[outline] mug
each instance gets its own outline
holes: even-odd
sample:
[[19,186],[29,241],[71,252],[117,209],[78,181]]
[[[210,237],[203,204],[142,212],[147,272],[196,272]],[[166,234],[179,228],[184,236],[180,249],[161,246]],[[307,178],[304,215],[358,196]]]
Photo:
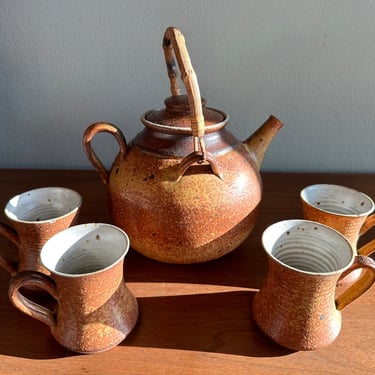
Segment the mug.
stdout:
[[[285,220],[271,225],[263,232],[262,243],[268,259],[268,272],[265,282],[254,298],[252,310],[254,319],[261,331],[278,344],[293,350],[313,350],[327,346],[335,340],[341,329],[341,311],[371,287],[375,280],[375,261],[370,257],[356,255],[349,241],[339,232],[325,225],[316,222],[304,220]],[[364,269],[368,270],[340,294],[335,297],[337,280],[344,274],[348,274],[356,269]]]
[[39,253],[45,242],[55,234],[72,225],[76,222],[82,201],[80,194],[73,190],[61,187],[46,187],[27,191],[10,199],[6,205],[4,211],[11,224],[0,223],[0,235],[6,237],[18,247],[18,261],[15,262],[4,256],[0,255],[0,265],[7,269],[12,276],[18,271],[31,270],[43,272],[47,272],[40,263]]
[[363,193],[348,187],[338,185],[324,184],[309,185],[300,192],[304,219],[309,220],[316,221],[329,226],[335,229],[344,235],[352,245],[354,249],[356,249],[358,238],[370,229],[375,226],[375,215],[374,213],[375,205],[373,201],[370,197]]
[[[308,186],[302,190],[300,194],[302,205],[304,219],[309,220],[316,221],[329,226],[335,229],[345,236],[359,255],[370,255],[366,250],[372,250],[372,246],[365,246],[357,250],[357,244],[359,237],[375,226],[375,216],[374,211],[375,205],[373,201],[370,197],[363,193],[348,187],[338,185],[326,184],[317,184]],[[358,270],[349,276],[339,280],[340,286],[351,282],[359,277],[362,271]]]
[[14,197],[9,200],[5,207],[5,213],[11,224],[0,223],[0,235],[6,237],[18,247],[18,261],[15,262],[0,254],[0,265],[7,269],[12,276],[17,272],[25,270],[33,270],[43,272],[48,272],[41,266],[39,255],[42,247],[46,241],[56,233],[67,228],[76,222],[81,205],[82,199],[79,193],[71,189],[60,187],[45,187],[28,191]]
[[[39,272],[26,270],[15,274],[10,281],[9,292],[9,297],[14,306],[24,313],[48,325],[52,334],[56,341],[69,350],[80,353],[93,353],[108,350],[119,344],[132,330],[138,320],[138,304],[136,299],[126,286],[123,276],[123,268],[124,260],[129,248],[129,239],[125,232],[118,228],[109,224],[91,223],[71,227],[55,235],[46,242],[41,251],[41,263],[50,272],[51,276]],[[50,309],[22,295],[22,287],[39,288],[51,295],[56,302],[56,308]]]

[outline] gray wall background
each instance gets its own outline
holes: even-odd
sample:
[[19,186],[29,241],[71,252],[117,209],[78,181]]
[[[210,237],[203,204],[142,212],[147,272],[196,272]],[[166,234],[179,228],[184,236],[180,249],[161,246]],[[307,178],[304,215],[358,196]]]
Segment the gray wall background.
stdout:
[[[375,2],[361,0],[266,0],[148,0],[0,0],[0,168],[92,168],[83,151],[82,134],[88,125],[99,120],[118,124],[129,141],[143,128],[139,118],[146,110],[162,106],[164,98],[169,96],[169,86],[161,44],[165,28],[172,25],[180,28],[185,36],[192,63],[197,74],[202,96],[206,97],[209,106],[226,111],[231,119],[228,129],[240,139],[245,139],[272,113],[286,124],[272,143],[262,166],[262,170],[295,171],[334,171],[375,172]],[[94,148],[108,167],[119,149],[110,135],[100,135],[94,141]]]

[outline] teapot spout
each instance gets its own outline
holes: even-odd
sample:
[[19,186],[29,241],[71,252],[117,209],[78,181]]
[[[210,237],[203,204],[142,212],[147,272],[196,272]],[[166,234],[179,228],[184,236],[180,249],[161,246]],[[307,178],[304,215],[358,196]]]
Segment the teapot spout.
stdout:
[[255,131],[252,135],[243,142],[250,154],[252,154],[257,164],[258,168],[260,168],[269,145],[276,134],[284,124],[281,121],[275,117],[271,115],[262,126]]

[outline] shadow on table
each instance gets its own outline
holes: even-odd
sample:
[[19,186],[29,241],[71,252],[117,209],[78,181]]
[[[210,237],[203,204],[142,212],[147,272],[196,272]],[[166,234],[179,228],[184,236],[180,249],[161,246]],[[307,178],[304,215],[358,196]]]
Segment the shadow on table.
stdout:
[[77,354],[64,348],[56,342],[50,332],[49,327],[38,321],[15,311],[14,315],[16,319],[9,320],[5,323],[1,322],[2,325],[7,324],[6,333],[2,327],[2,336],[0,346],[0,355],[10,356],[31,359],[52,359],[75,356]]
[[266,257],[262,249],[258,245],[253,243],[257,240],[253,238],[230,253],[218,259],[196,264],[169,264],[150,259],[138,253],[132,248],[125,260],[125,270],[124,276],[126,282],[165,283],[185,283],[229,286],[254,289],[259,289],[264,281],[267,269],[266,261]]
[[[293,352],[276,345],[259,331],[251,316],[251,305],[255,292],[246,291],[233,292],[138,298],[140,313],[138,322],[133,332],[119,345],[133,347],[156,348],[230,354],[253,357],[272,357],[288,355]],[[68,357],[79,355],[64,348],[55,341],[46,325],[15,310],[11,311],[12,319],[8,319],[6,329],[2,328],[2,338],[0,346],[0,355],[4,355],[32,359],[52,359]]]
[[274,343],[260,332],[252,318],[251,311],[252,302],[255,292],[247,291],[234,291],[221,293],[152,297],[139,298],[140,316],[137,326],[128,338],[121,345],[209,352],[256,357],[271,357],[287,355],[293,352]]
[[[133,331],[120,345],[134,347],[143,347],[198,351],[256,357],[270,357],[287,355],[293,352],[279,346],[271,341],[259,331],[251,316],[251,305],[255,292],[249,291],[236,291],[230,292],[172,296],[148,297],[138,298],[140,313],[138,322]],[[55,341],[46,325],[27,316],[15,310],[9,309],[12,316],[7,322],[6,327],[2,329],[2,339],[0,345],[0,355],[5,355],[33,359],[51,359],[67,357],[78,355],[64,348]]]

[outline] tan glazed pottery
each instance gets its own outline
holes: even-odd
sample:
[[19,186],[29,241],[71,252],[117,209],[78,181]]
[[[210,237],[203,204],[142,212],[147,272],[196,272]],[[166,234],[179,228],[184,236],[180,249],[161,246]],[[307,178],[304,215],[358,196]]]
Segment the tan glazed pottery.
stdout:
[[[374,211],[375,205],[373,201],[370,197],[363,193],[348,187],[344,186],[329,184],[316,184],[305,187],[300,194],[304,218],[308,220],[316,221],[329,226],[338,231],[346,237],[351,244],[354,250],[360,255],[367,255],[371,248],[371,243],[358,249],[357,244],[360,237],[375,226],[375,215]],[[339,283],[344,284],[349,283],[358,278],[363,270],[357,270],[344,278],[340,279]]]
[[[337,231],[325,225],[316,222],[305,220],[285,220],[269,226],[264,232],[262,238],[263,245],[268,258],[268,272],[265,282],[254,298],[253,305],[253,317],[260,329],[273,340],[279,344],[293,350],[313,350],[325,347],[333,342],[339,334],[341,327],[341,311],[370,288],[375,280],[375,263],[371,257],[356,255],[354,250],[346,238]],[[366,269],[362,276],[356,281],[339,293],[335,292],[338,279],[356,269]]]
[[[128,145],[121,130],[114,125],[106,123],[95,123],[87,128],[83,137],[84,150],[107,188],[109,209],[114,224],[125,230],[134,249],[151,258],[168,263],[194,263],[207,261],[220,257],[233,250],[245,240],[254,227],[262,194],[262,185],[259,169],[269,144],[283,124],[272,116],[251,136],[244,142],[237,140],[226,128],[229,116],[221,110],[205,107],[205,100],[201,98],[196,75],[192,67],[183,36],[177,28],[167,28],[163,40],[163,46],[172,95],[165,100],[166,109],[146,111],[141,118],[144,128]],[[111,170],[107,171],[90,144],[95,135],[101,132],[111,133],[119,144],[119,153],[113,163]],[[177,79],[176,58],[187,95],[181,95]]]
[[364,193],[355,190],[344,186],[328,184],[317,184],[308,186],[302,190],[300,196],[305,219],[319,222],[329,226],[337,230],[345,236],[352,245],[355,250],[359,237],[375,226],[375,212],[374,214],[375,205],[372,199]]
[[64,187],[45,187],[31,190],[18,195],[10,199],[5,208],[5,213],[11,224],[4,223],[0,223],[0,235],[6,237],[18,247],[18,258],[17,262],[12,261],[4,256],[0,255],[0,265],[7,269],[13,276],[17,271],[32,270],[48,273],[41,264],[39,255],[43,245],[50,237],[76,223],[82,202],[82,198],[78,192]]
[[[11,302],[20,310],[26,314],[48,325],[55,340],[69,350],[81,353],[93,353],[108,350],[114,347],[127,337],[134,327],[138,318],[138,304],[136,299],[127,287],[124,280],[124,260],[129,248],[129,240],[127,236],[120,228],[107,224],[91,223],[71,227],[53,236],[43,247],[41,253],[41,261],[44,267],[50,272],[51,277],[36,271],[22,271],[13,276],[10,282],[9,295]],[[32,288],[38,288],[50,294],[56,302],[56,306],[52,309],[30,299],[23,294],[23,287]]]

